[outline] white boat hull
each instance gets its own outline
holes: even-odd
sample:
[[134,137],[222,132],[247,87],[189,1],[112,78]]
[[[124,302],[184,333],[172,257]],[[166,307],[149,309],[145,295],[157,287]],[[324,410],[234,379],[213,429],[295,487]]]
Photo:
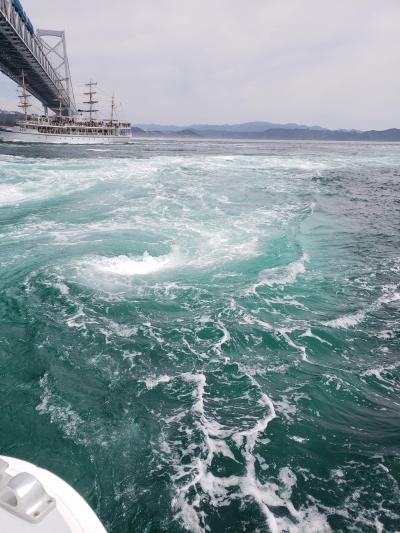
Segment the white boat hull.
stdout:
[[0,456],[0,533],[106,533],[105,529],[96,515],[83,498],[69,485],[63,480],[54,474],[25,461],[13,458]]
[[74,135],[50,134],[40,133],[34,130],[22,130],[18,128],[12,128],[4,130],[0,130],[0,140],[4,142],[19,143],[72,144],[79,145],[86,144],[90,145],[97,144],[126,144],[132,141],[132,137],[128,135],[115,136],[111,135],[106,136],[98,135]]

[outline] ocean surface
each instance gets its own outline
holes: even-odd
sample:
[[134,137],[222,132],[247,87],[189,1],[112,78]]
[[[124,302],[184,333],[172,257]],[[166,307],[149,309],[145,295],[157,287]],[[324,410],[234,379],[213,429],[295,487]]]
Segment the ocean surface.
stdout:
[[367,144],[145,140],[128,146],[98,147],[0,145],[0,453],[31,461],[65,478],[90,502],[110,533],[335,532],[400,532],[400,145]]

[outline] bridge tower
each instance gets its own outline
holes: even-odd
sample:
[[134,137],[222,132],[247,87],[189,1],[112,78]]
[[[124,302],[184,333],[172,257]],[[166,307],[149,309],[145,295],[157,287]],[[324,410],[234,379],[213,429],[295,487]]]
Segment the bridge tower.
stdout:
[[[75,103],[74,94],[72,84],[66,45],[65,32],[53,30],[37,29],[36,34],[41,42],[43,51],[59,78],[59,91],[61,95],[64,91],[67,95],[69,101]],[[72,108],[68,109],[62,109],[63,115],[72,115]]]

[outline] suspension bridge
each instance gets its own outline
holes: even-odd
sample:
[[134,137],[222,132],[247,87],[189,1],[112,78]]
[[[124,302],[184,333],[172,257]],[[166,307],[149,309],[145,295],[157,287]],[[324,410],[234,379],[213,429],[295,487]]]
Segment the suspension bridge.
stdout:
[[65,116],[74,116],[77,111],[72,86],[66,46],[65,33],[62,31],[35,29],[19,0],[0,0],[0,70],[7,76],[20,85],[23,78],[28,91],[42,103],[45,109],[50,109]]

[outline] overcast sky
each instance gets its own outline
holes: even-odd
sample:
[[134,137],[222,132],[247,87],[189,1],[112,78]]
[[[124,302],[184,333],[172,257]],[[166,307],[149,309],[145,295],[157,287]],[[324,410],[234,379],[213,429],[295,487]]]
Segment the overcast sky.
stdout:
[[[50,29],[64,29],[67,33],[70,64],[77,100],[82,90],[82,84],[90,78],[95,79],[107,95],[115,91],[119,101],[123,102],[124,117],[135,122],[154,122],[184,125],[195,123],[232,123],[259,120],[313,124],[334,128],[380,129],[400,126],[400,0],[67,0],[21,0],[35,27]],[[0,106],[15,107],[15,87],[0,74]]]

